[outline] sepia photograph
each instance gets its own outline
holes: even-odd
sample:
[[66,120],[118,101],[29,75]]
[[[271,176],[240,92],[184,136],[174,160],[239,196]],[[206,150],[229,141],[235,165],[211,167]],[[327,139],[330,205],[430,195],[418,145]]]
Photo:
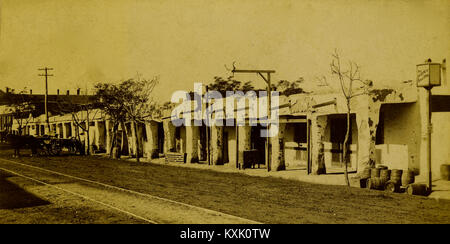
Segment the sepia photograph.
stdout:
[[450,1],[446,0],[67,0],[0,0],[0,224],[161,224],[172,230],[174,240],[199,240],[212,241],[237,239],[268,240],[287,232],[277,224],[450,224],[450,90],[446,61],[450,56]]

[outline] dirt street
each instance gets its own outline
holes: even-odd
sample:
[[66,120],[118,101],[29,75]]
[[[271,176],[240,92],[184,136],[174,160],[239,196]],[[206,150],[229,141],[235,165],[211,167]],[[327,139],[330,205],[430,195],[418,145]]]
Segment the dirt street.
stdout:
[[112,160],[97,156],[84,157],[80,156],[34,157],[24,156],[18,159],[12,158],[10,150],[3,147],[0,151],[0,219],[0,223],[253,223],[257,222],[266,223],[450,223],[450,202],[414,196],[338,186],[320,185],[268,177],[255,177],[234,173],[225,173],[146,163],[137,163],[120,160]]

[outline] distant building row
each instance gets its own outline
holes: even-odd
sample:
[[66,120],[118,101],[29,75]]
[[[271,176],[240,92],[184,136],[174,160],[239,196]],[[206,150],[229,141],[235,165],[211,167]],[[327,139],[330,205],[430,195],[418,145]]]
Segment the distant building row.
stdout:
[[[426,136],[424,92],[413,85],[406,85],[396,89],[374,89],[368,94],[355,97],[351,102],[350,171],[360,172],[369,165],[382,164],[392,168],[414,170],[421,178],[426,165],[426,146],[422,139]],[[280,98],[279,115],[279,134],[271,139],[270,158],[270,170],[299,169],[314,174],[343,172],[342,146],[346,129],[346,100],[338,93],[326,94],[298,94]],[[215,165],[227,165],[231,167],[243,166],[249,155],[254,155],[250,158],[264,167],[268,153],[265,147],[266,138],[259,137],[262,126],[215,126],[211,127],[184,126],[176,127],[171,123],[170,108],[163,117],[138,124],[137,130],[141,137],[141,148],[136,149],[134,128],[132,123],[126,123],[119,127],[119,140],[122,149],[134,155],[138,152],[145,157],[152,158],[165,156],[170,159],[178,155],[187,163],[208,162]],[[432,120],[433,126],[432,149],[432,170],[434,175],[439,175],[439,166],[450,161],[450,127],[448,123],[450,119],[450,95],[444,87],[440,95],[432,96]],[[81,134],[80,139],[86,142],[88,137],[86,132],[80,131],[73,120],[71,114],[50,116],[50,132],[45,124],[45,116],[42,114],[31,119],[22,133],[39,136],[50,133],[66,138]],[[89,124],[89,138],[93,151],[108,153],[112,137],[111,122],[103,112],[99,110],[90,113]],[[17,130],[18,126],[4,107],[0,116],[1,130]],[[79,118],[87,115],[83,112],[79,112]]]

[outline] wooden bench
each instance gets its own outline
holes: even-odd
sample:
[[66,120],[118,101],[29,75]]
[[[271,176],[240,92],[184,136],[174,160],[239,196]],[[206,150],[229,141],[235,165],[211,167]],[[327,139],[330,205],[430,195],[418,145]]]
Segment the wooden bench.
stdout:
[[187,154],[185,153],[181,153],[169,152],[165,154],[165,161],[168,162],[185,163],[186,163],[186,158]]

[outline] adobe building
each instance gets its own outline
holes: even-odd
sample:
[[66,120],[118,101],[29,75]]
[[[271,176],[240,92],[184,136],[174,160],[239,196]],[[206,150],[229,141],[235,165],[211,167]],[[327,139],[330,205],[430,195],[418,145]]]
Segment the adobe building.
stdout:
[[[237,126],[234,119],[233,125],[195,126],[195,115],[192,109],[191,126],[175,126],[172,120],[172,112],[178,104],[170,104],[160,118],[154,118],[145,122],[136,124],[141,147],[136,149],[134,123],[125,123],[119,126],[121,148],[133,155],[139,154],[150,159],[164,156],[169,161],[189,163],[204,163],[229,167],[242,168],[244,161],[249,159],[267,169],[267,157],[270,156],[270,171],[290,169],[304,170],[310,174],[322,174],[343,172],[342,146],[346,130],[346,99],[339,93],[303,93],[289,96],[279,96],[279,107],[271,108],[279,113],[278,135],[268,138],[261,137],[260,133],[264,126],[251,126],[249,121],[264,120],[264,116],[255,115],[245,106],[245,124]],[[422,180],[426,167],[426,134],[427,130],[426,123],[427,109],[424,89],[416,87],[415,82],[410,82],[394,88],[372,88],[369,93],[351,99],[350,165],[348,171],[359,173],[366,168],[381,164],[393,169],[413,170]],[[450,125],[450,90],[444,71],[442,87],[433,88],[431,102],[433,131],[432,138],[432,172],[435,179],[439,176],[439,166],[450,162]],[[23,133],[38,136],[50,133],[66,138],[81,134],[80,140],[87,141],[86,133],[79,133],[71,113],[50,115],[50,131],[47,128],[44,115],[32,116]],[[89,123],[89,140],[95,152],[109,153],[112,135],[112,123],[101,110],[90,112]],[[1,128],[7,127],[12,131],[17,130],[17,123],[12,121],[7,110],[3,105],[1,119]],[[270,140],[271,148],[266,149],[266,140]],[[80,110],[78,117],[87,116]],[[239,113],[236,108],[232,113]],[[226,105],[221,108],[226,111]]]
[[[421,180],[426,164],[426,103],[423,89],[415,86],[414,81],[395,88],[372,89],[367,94],[352,98],[351,105],[350,159],[349,172],[360,172],[366,167],[373,167],[379,164],[385,165],[392,169],[413,170]],[[318,174],[343,172],[342,146],[346,130],[346,99],[339,93],[326,93],[322,94],[298,94],[287,97],[281,96],[279,110],[279,134],[271,139],[271,170],[282,170],[291,168],[307,170],[310,174]],[[264,165],[266,161],[265,138],[258,137],[261,126],[251,126],[247,123],[251,118],[246,107],[246,124],[241,126],[185,126],[175,127],[171,122],[171,117],[167,116],[162,119],[165,139],[166,152],[185,154],[187,163],[209,160],[209,164],[222,164],[237,168],[243,163],[245,151],[257,151],[259,163]],[[442,87],[433,89],[432,104],[432,122],[433,126],[432,147],[432,170],[434,177],[438,177],[440,165],[450,162],[450,152],[447,147],[450,143],[450,128],[447,123],[450,119],[450,95],[446,81]]]

